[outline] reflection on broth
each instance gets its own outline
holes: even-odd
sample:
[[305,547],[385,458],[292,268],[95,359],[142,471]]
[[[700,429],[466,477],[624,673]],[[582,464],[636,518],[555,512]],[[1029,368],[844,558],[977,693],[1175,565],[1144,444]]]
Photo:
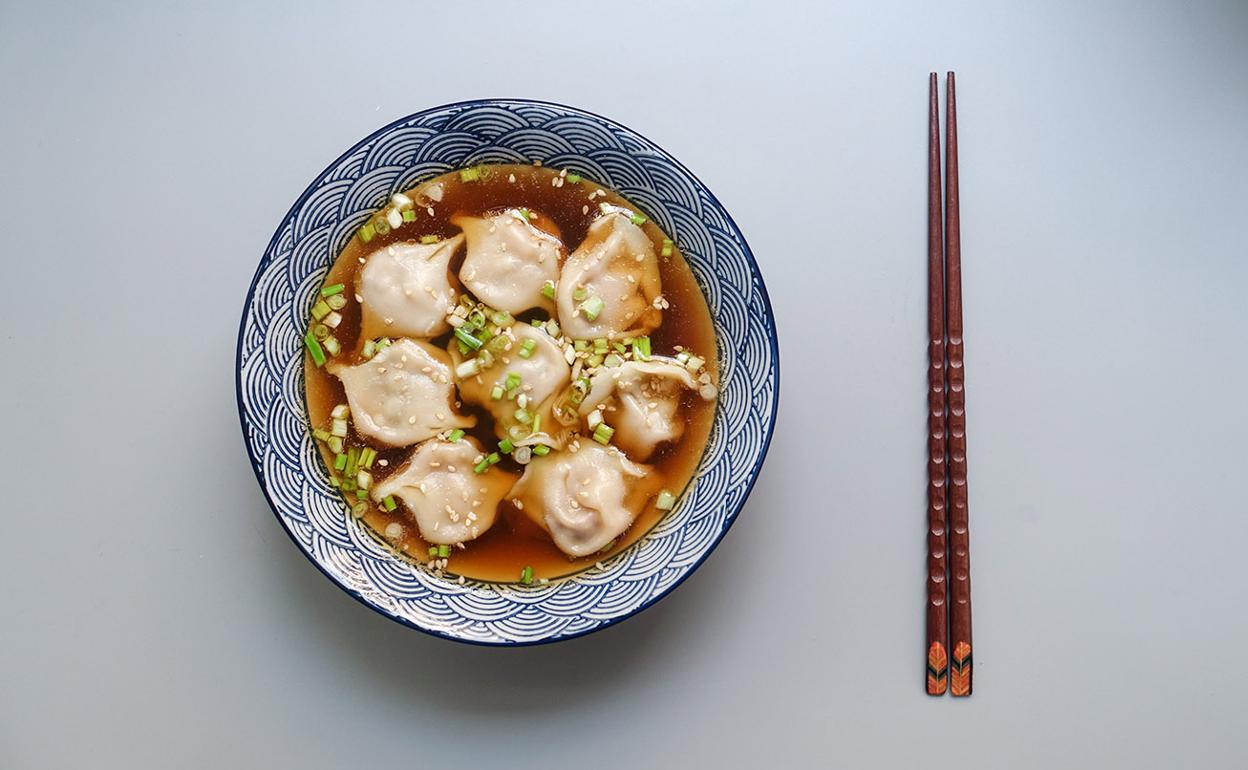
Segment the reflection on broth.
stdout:
[[361,227],[336,259],[312,309],[305,341],[306,394],[316,445],[353,512],[404,554],[443,574],[489,581],[539,583],[584,569],[631,545],[669,511],[694,474],[710,433],[718,385],[714,331],[706,302],[676,243],[626,199],[574,174],[536,166],[487,164],[446,174],[399,195]]

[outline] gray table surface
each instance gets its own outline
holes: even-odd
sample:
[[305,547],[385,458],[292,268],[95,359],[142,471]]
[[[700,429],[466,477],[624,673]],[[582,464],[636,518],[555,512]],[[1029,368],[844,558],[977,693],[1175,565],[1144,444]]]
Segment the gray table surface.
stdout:
[[[0,768],[315,767],[771,767],[1248,767],[1248,581],[1245,576],[1248,391],[1248,45],[1245,3],[945,3],[467,4],[72,5],[0,3],[0,216],[6,289],[0,302],[0,476],[5,492],[0,588]],[[337,153],[391,119],[450,100],[518,95],[577,104],[630,125],[684,160],[728,206],[756,252],[775,306],[783,353],[782,404],[771,455],[739,523],[703,568],[662,604],[607,632],[549,647],[505,651],[455,645],[402,628],[352,601],[309,565],[283,534],[251,477],[236,418],[233,361],[239,310],[260,253],[295,196]],[[925,105],[927,71],[957,69],[959,78],[977,691],[965,702],[923,696]]]

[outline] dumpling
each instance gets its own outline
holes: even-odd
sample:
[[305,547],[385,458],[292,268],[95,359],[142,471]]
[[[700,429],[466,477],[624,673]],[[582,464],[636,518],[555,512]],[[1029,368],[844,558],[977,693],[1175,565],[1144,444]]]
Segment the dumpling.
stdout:
[[550,534],[557,547],[569,556],[580,557],[596,553],[608,545],[631,525],[648,492],[638,485],[637,481],[646,477],[651,470],[650,466],[635,464],[617,449],[587,442],[577,452],[559,452],[535,459],[527,465],[523,475],[511,492],[525,513]]
[[[561,427],[551,418],[551,410],[557,398],[567,386],[571,369],[559,344],[544,330],[525,323],[516,323],[501,332],[509,338],[510,349],[503,349],[482,359],[479,353],[476,360],[491,360],[490,367],[460,366],[466,361],[453,337],[449,347],[461,396],[467,402],[481,406],[493,414],[497,435],[501,438],[510,438],[519,445],[530,434],[533,420],[521,423],[516,412],[521,409],[539,421],[537,434],[545,444],[557,447],[562,446]],[[517,385],[509,398],[508,379]],[[532,342],[528,358],[519,354]],[[496,386],[503,397],[494,399]]]
[[403,466],[373,487],[372,497],[379,502],[392,495],[400,499],[414,518],[423,539],[432,544],[455,544],[474,539],[488,530],[495,521],[499,504],[516,482],[517,476],[493,466],[483,473],[477,474],[473,468],[484,453],[479,443],[472,437],[466,436],[455,442],[432,439],[421,444],[413,450]]
[[447,314],[455,305],[456,294],[448,264],[465,240],[462,234],[433,244],[395,243],[379,249],[369,255],[359,274],[357,289],[362,301],[363,317],[362,339],[384,336],[433,337],[448,331]]
[[556,291],[560,324],[568,336],[579,339],[619,336],[645,336],[661,324],[661,311],[655,304],[662,294],[659,268],[653,245],[642,229],[633,223],[626,212],[612,211],[601,216],[592,223],[585,239],[565,262]]
[[444,430],[475,425],[475,418],[458,415],[452,405],[454,393],[450,360],[444,352],[427,343],[402,338],[378,352],[372,359],[354,366],[329,364],[326,368],[343,382],[355,428],[360,434],[390,446],[408,446],[429,438]]
[[[613,443],[638,460],[647,460],[659,443],[677,440],[683,434],[684,420],[677,414],[684,391],[700,392],[699,384],[684,366],[674,359],[655,356],[646,361],[627,361],[615,368],[600,368],[591,378],[589,390],[578,409],[584,417],[601,407],[602,419],[614,429]],[[702,397],[714,398],[713,386]]]
[[552,303],[541,293],[544,286],[557,280],[564,247],[557,238],[535,227],[517,210],[511,210],[487,218],[459,215],[451,219],[452,223],[461,228],[467,241],[467,254],[459,274],[460,280],[480,300],[493,308],[517,314],[536,307],[552,310]]

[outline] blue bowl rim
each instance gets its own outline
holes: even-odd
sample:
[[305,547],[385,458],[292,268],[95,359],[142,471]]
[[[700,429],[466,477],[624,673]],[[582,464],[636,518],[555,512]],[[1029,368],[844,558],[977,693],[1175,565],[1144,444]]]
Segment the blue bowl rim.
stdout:
[[247,440],[247,422],[241,382],[243,345],[246,326],[256,287],[263,272],[263,265],[258,265],[247,292],[240,320],[236,349],[235,389],[242,437],[254,475],[267,504],[283,530],[301,554],[335,585],[361,604],[388,619],[431,636],[464,644],[486,647],[529,647],[567,641],[592,634],[632,618],[661,601],[687,580],[714,552],[733,525],[749,498],[770,448],[780,399],[780,352],[774,312],[762,275],[751,249],[732,216],[707,185],[673,155],[645,136],[618,121],[584,109],[552,101],[509,97],[474,99],[446,103],[400,117],[377,129],[339,155],[308,184],[282,218],[263,254],[268,254],[278,242],[285,225],[303,205],[309,196],[342,161],[391,130],[409,121],[454,108],[472,108],[502,104],[531,104],[583,115],[624,128],[649,145],[697,183],[723,215],[727,224],[739,240],[759,289],[766,313],[770,321],[769,346],[774,363],[772,408],[761,449],[751,470],[744,494],[707,551],[670,585],[627,613],[605,620],[595,627],[564,636],[522,641],[506,640],[492,641],[464,638],[423,626],[369,602],[361,593],[342,583],[302,547],[279,513],[267,489],[259,462]]

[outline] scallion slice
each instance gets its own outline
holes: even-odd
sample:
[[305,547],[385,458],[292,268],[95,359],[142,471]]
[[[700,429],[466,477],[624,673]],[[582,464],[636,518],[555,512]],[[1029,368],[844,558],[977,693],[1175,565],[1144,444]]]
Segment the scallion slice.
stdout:
[[475,465],[473,469],[475,473],[480,474],[485,472],[490,467],[491,463],[488,462],[488,459],[483,459]]
[[547,455],[551,451],[549,446],[541,444],[533,445],[533,453],[538,456],[543,456]]
[[322,344],[326,352],[333,356],[338,355],[341,351],[341,346],[337,339],[333,336],[329,336],[322,341]]
[[367,243],[375,237],[376,233],[375,228],[371,222],[364,224],[359,230],[358,236],[362,243]]
[[574,184],[579,183],[583,178],[579,175],[574,173],[570,173],[566,175],[566,181]]
[[330,334],[330,329],[327,325],[319,323],[312,327],[312,334],[318,341],[326,339]]
[[445,558],[449,557],[450,553],[450,546],[447,544],[440,544],[437,549],[439,558]]
[[603,360],[603,365],[609,368],[615,368],[620,366],[624,363],[624,359],[618,354],[613,352],[605,357]]
[[515,390],[521,386],[522,382],[520,375],[514,372],[509,372],[506,376],[504,384],[505,389],[509,391]]
[[478,181],[480,178],[480,173],[478,169],[474,167],[475,168],[466,168],[460,170],[459,174],[461,182],[469,182]]
[[438,553],[438,548],[435,544],[428,547],[428,555],[431,557],[436,557]]
[[395,510],[397,506],[397,504],[392,495],[388,495],[383,499],[382,504],[383,507],[386,511],[391,512]]
[[402,218],[403,222],[408,223],[415,221],[416,217],[416,213],[414,209],[405,209],[402,213]]
[[315,320],[320,321],[331,312],[331,309],[327,303],[322,300],[318,300],[311,309],[311,314]]
[[664,238],[663,243],[661,251],[661,255],[666,257],[672,255],[673,251],[673,241],[670,239]]
[[633,213],[630,217],[630,221],[635,225],[639,226],[643,224],[647,221],[647,217],[641,214],[637,213]]
[[603,310],[605,304],[601,297],[594,295],[585,301],[579,306],[582,313],[587,320],[593,322]]
[[345,469],[347,460],[347,455],[340,453],[335,456],[334,468],[340,471]]
[[428,234],[430,235],[425,235],[420,238],[420,243],[427,245],[434,244],[440,242],[441,237],[435,234]]
[[324,351],[311,330],[306,333],[304,340],[306,346],[313,360],[315,366],[320,367],[324,365],[326,358]]
[[555,282],[551,280],[547,280],[544,284],[541,290],[541,294],[546,298],[552,300],[555,298],[555,293],[556,287]]
[[605,338],[598,338],[593,341],[593,353],[604,354],[609,351],[608,342]]
[[521,572],[520,579],[523,584],[528,585],[533,582],[533,567],[526,565]]
[[595,368],[603,364],[605,357],[601,354],[596,353],[588,358],[586,361],[586,365],[591,368]]
[[362,351],[363,358],[370,359],[376,352],[376,343],[372,340],[367,340],[364,345]]
[[514,411],[514,416],[518,422],[526,425],[532,422],[533,416],[527,409],[521,408]]
[[592,409],[586,417],[587,426],[591,431],[597,428],[603,421],[603,419],[601,411],[597,409]]
[[505,454],[510,454],[515,448],[514,442],[507,438],[503,438],[498,444],[499,451]]
[[546,322],[545,327],[547,334],[552,337],[557,338],[560,336],[561,329],[557,321],[553,318]]
[[342,453],[344,449],[344,441],[342,437],[332,435],[327,439],[326,443],[330,450],[336,453]]
[[686,368],[693,371],[696,371],[704,365],[705,362],[702,358],[692,355],[686,360],[685,364]]
[[348,425],[345,419],[336,418],[332,420],[331,435],[344,438],[348,435]]
[[347,299],[345,295],[341,294],[337,294],[326,298],[326,303],[335,311],[343,309],[347,303]]
[[635,339],[633,343],[632,350],[634,359],[644,361],[649,360],[651,353],[651,342],[649,336],[643,336]]
[[573,341],[574,350],[578,352],[584,352],[588,350],[590,345],[589,341],[581,339]]
[[352,513],[355,518],[362,518],[367,512],[369,503],[362,501],[355,503],[352,507]]
[[375,229],[377,234],[383,236],[387,235],[392,230],[389,223],[383,216],[379,216],[373,219],[373,226]]
[[468,332],[462,327],[454,329],[454,335],[460,343],[472,350],[479,350],[484,343],[479,339]]
[[314,429],[312,433],[313,433],[314,438],[323,442],[328,441],[331,435],[329,432],[322,429]]
[[449,435],[448,433],[447,441],[452,443],[457,442],[462,439],[465,434],[464,430],[460,429],[453,429]]
[[336,419],[345,419],[349,417],[350,413],[350,409],[349,405],[345,403],[342,403],[335,406],[330,413],[331,418]]
[[534,413],[531,428],[532,433],[537,433],[540,431],[541,423],[541,413]]
[[491,398],[494,400],[501,400],[504,394],[503,387],[500,385],[495,385],[491,391]]
[[535,340],[527,339],[522,344],[517,354],[522,358],[527,359],[531,357],[536,346]]
[[603,445],[609,445],[615,430],[604,422],[598,425],[593,434],[593,439]]
[[458,378],[465,379],[476,375],[480,370],[481,362],[476,358],[463,360],[456,368],[455,373]]
[[588,296],[588,290],[583,286],[578,286],[573,290],[572,297],[574,301],[579,302],[584,301]]
[[362,467],[371,469],[376,458],[376,451],[370,447],[365,447],[361,453],[360,463]]
[[345,284],[341,283],[330,285],[322,288],[320,293],[322,297],[328,297],[342,293],[345,289]]
[[495,325],[504,328],[510,326],[514,323],[514,318],[509,312],[499,310],[501,311],[496,311],[491,315],[491,319]]
[[667,490],[665,489],[660,492],[656,501],[656,507],[660,510],[668,511],[673,509],[677,499]]

